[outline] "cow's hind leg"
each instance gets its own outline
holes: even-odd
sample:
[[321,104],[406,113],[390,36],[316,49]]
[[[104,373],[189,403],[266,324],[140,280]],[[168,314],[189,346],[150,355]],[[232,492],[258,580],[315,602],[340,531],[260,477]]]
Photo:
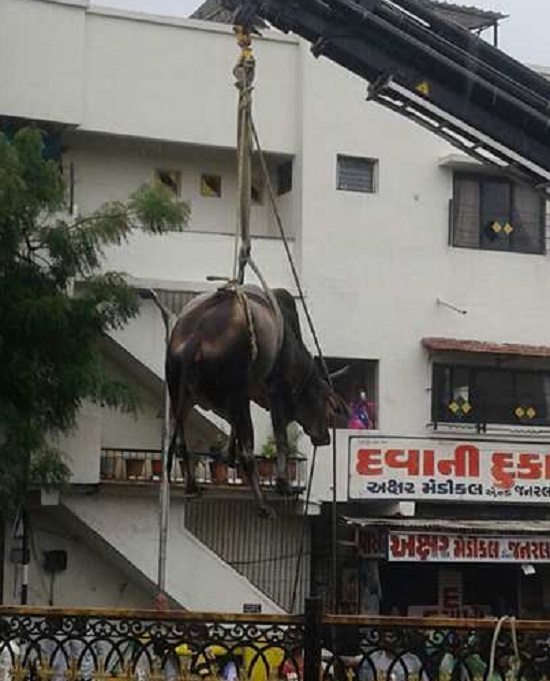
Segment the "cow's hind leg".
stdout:
[[254,454],[254,439],[253,426],[250,411],[250,406],[248,398],[243,398],[239,402],[234,412],[234,416],[232,425],[235,431],[238,453],[246,475],[259,508],[260,514],[264,517],[274,517],[276,512],[267,504],[259,484],[259,480],[257,464]]
[[277,472],[276,483],[276,489],[278,493],[285,496],[294,493],[288,479],[288,464],[289,446],[287,432],[288,421],[286,417],[285,406],[281,396],[284,393],[280,387],[275,386],[270,388],[270,406],[271,418],[277,453],[276,468]]
[[182,423],[178,420],[174,432],[170,446],[168,461],[168,472],[170,477],[173,465],[174,456],[184,462],[185,476],[185,489],[187,494],[197,494],[200,490],[195,478],[195,456],[187,447],[184,430]]

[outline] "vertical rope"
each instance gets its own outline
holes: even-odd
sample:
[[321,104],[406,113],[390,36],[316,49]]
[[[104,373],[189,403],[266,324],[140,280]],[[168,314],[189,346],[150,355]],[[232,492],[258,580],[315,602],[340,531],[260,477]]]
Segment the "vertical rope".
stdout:
[[251,123],[252,94],[255,71],[255,60],[252,50],[250,28],[242,26],[236,26],[237,41],[241,51],[239,60],[233,72],[236,78],[236,86],[239,92],[237,140],[238,174],[238,216],[237,233],[240,237],[241,244],[238,259],[238,273],[236,261],[234,265],[234,273],[239,284],[243,284],[245,268],[251,251],[250,224],[251,208],[251,162],[252,146]]

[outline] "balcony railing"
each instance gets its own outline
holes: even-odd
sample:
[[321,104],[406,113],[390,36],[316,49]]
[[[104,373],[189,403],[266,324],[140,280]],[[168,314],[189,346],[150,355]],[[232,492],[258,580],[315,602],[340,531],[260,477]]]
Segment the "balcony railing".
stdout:
[[[160,481],[162,476],[162,463],[160,450],[146,450],[105,448],[101,450],[100,477],[102,481],[121,482],[152,483]],[[246,488],[250,486],[240,465],[232,468],[224,461],[214,457],[214,454],[195,454],[195,474],[198,485],[223,487]],[[288,464],[289,481],[292,488],[298,491],[305,489],[307,482],[307,460],[303,457],[290,457]],[[276,459],[256,456],[261,487],[274,488],[276,484]],[[177,485],[185,483],[185,473],[182,462],[178,459],[174,463],[172,474],[172,482]]]

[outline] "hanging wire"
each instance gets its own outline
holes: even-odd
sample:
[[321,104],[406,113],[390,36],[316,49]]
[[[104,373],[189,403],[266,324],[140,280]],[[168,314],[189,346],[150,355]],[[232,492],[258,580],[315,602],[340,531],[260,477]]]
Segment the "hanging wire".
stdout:
[[264,154],[259,139],[256,127],[251,116],[250,123],[253,137],[268,192],[270,202],[276,222],[278,230],[282,239],[285,251],[296,287],[315,346],[317,354],[322,366],[327,381],[332,387],[332,382],[316,330],[305,297],[304,291],[293,258],[277,204],[274,190],[271,181]]

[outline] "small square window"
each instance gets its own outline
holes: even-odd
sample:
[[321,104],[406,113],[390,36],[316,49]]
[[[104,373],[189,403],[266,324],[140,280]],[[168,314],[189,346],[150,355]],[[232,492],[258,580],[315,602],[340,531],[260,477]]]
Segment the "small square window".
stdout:
[[222,176],[206,174],[201,175],[200,188],[201,197],[220,198],[222,194]]
[[287,161],[279,164],[277,167],[277,192],[279,196],[288,193],[292,190],[293,174],[293,166],[292,161]]
[[173,192],[174,196],[179,197],[181,188],[181,175],[179,171],[161,169],[156,171],[156,175],[158,180],[171,191]]
[[337,155],[337,190],[365,193],[375,193],[377,190],[377,173],[378,161],[374,159]]

